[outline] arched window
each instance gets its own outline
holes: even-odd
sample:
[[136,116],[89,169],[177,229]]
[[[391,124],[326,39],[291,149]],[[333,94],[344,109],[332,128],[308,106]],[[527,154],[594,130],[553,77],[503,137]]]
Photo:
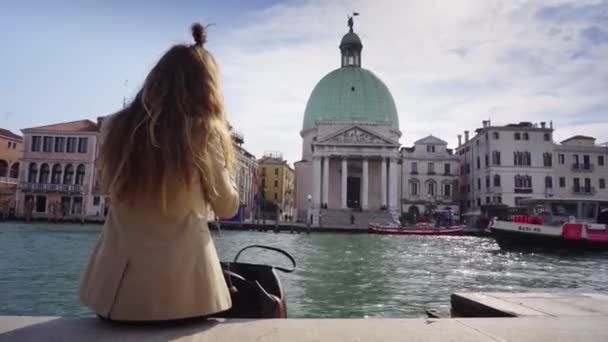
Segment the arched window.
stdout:
[[16,162],[12,164],[10,168],[10,178],[18,178],[19,176],[19,162]]
[[84,180],[85,172],[85,167],[83,164],[79,164],[77,168],[76,175],[75,184],[77,184],[82,185]]
[[42,164],[40,170],[40,174],[39,183],[48,183],[49,181],[50,172],[50,168],[48,164],[47,163],[43,163],[45,164]]
[[8,171],[8,164],[5,160],[1,160],[0,158],[0,177],[7,177]]
[[415,196],[419,194],[419,182],[416,180],[411,180],[409,181],[410,195],[411,195]]
[[72,164],[68,164],[65,168],[64,171],[63,180],[63,184],[73,184],[74,169]]
[[38,172],[38,168],[36,163],[30,163],[29,167],[28,178],[28,182],[31,183],[36,183]]
[[54,164],[52,171],[51,183],[54,184],[61,184],[61,172],[62,174],[61,165],[59,164]]
[[495,176],[494,174],[494,178],[493,185],[496,187],[500,187],[501,185],[501,179],[500,175],[496,174]]
[[427,182],[427,194],[431,196],[435,196],[437,192],[437,185],[435,181],[431,180],[432,181]]

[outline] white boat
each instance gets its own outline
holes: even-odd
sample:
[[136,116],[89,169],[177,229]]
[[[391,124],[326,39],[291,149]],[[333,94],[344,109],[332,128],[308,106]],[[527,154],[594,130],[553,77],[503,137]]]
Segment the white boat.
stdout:
[[608,200],[572,199],[533,199],[525,201],[529,209],[529,215],[514,215],[508,220],[492,219],[489,227],[499,246],[503,249],[523,249],[532,248],[578,250],[608,250]]

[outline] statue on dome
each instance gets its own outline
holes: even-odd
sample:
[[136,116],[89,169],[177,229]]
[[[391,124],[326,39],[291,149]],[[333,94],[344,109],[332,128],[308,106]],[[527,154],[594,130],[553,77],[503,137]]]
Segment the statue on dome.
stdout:
[[354,22],[353,18],[354,16],[358,16],[359,14],[358,12],[354,12],[351,17],[347,15],[348,20],[347,23],[347,24],[349,27],[349,31],[352,32],[353,32],[353,28]]

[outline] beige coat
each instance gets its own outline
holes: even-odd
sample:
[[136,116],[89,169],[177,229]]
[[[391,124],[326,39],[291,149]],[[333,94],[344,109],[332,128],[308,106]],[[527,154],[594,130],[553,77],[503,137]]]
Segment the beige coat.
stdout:
[[180,191],[169,203],[170,216],[164,215],[143,197],[134,207],[112,199],[112,206],[100,236],[95,246],[82,280],[80,291],[80,300],[92,308],[97,314],[117,320],[168,320],[206,315],[230,309],[231,301],[207,223],[207,217],[209,206],[219,217],[230,217],[236,213],[239,204],[238,193],[229,173],[224,167],[223,157],[215,142],[211,152],[215,162],[214,169],[216,186],[219,196],[210,203],[205,202],[200,185]]

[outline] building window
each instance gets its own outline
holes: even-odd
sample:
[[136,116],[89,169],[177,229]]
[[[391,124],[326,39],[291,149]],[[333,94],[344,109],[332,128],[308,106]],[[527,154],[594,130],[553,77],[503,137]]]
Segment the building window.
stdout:
[[85,166],[82,164],[80,164],[77,168],[75,182],[75,184],[82,185],[83,185],[85,174]]
[[578,178],[574,178],[573,181],[573,187],[575,192],[580,192],[580,179]]
[[430,153],[434,153],[435,151],[435,145],[427,145],[427,152]]
[[551,141],[551,137],[550,133],[545,133],[544,136],[544,141]]
[[479,146],[479,140],[477,140],[475,141],[477,146]]
[[410,186],[410,194],[414,196],[418,195],[419,191],[419,185],[418,181],[411,181],[409,182]]
[[274,180],[274,187],[278,187],[278,180]]
[[486,204],[489,204],[490,202],[490,197],[488,196],[487,195],[485,201],[486,199]]
[[43,137],[43,152],[52,152],[53,138],[53,137],[52,137],[47,136]]
[[278,176],[279,172],[279,170],[280,169],[276,168],[274,170],[274,175],[277,176]]
[[467,184],[465,187],[467,193],[470,193],[471,192],[471,188],[470,184]]
[[485,134],[485,140],[488,141],[489,140],[489,136],[487,132]]
[[30,163],[28,173],[28,182],[31,183],[36,183],[37,179],[38,172],[38,168],[36,163]]
[[36,212],[41,213],[45,213],[46,211],[46,207],[47,199],[45,195],[37,195],[36,198],[35,208]]
[[71,153],[75,153],[76,149],[76,138],[74,137],[68,137],[67,140],[67,145],[66,152]]
[[566,181],[565,177],[559,177],[559,187],[561,188],[565,188],[566,186]]
[[428,174],[430,175],[434,175],[435,173],[434,167],[434,163],[430,162],[428,164]]
[[492,164],[498,166],[502,165],[501,164],[501,152],[499,151],[493,151],[492,154]]
[[545,179],[545,187],[548,188],[552,188],[553,186],[552,177],[550,176],[546,176]]
[[427,184],[428,195],[433,196],[437,195],[436,194],[436,182],[434,181],[429,181]]
[[49,181],[50,172],[50,168],[48,164],[45,163],[41,165],[40,172],[40,176],[39,183],[48,183]]
[[93,201],[93,205],[95,206],[99,206],[100,204],[100,197],[98,196],[94,196]]
[[604,156],[600,156],[602,155],[598,156],[598,166],[603,166],[604,164]]
[[476,163],[477,169],[480,169],[481,165],[480,158],[478,155],[476,158]]
[[518,189],[531,189],[532,187],[532,180],[531,176],[525,175],[526,176],[517,175],[514,177],[515,183],[515,188]]
[[447,183],[444,183],[443,188],[443,192],[445,197],[450,197],[451,195],[451,184]]
[[605,179],[601,178],[599,180],[599,188],[601,189],[605,189]]
[[478,197],[476,201],[477,207],[481,207],[481,199],[479,198]]
[[499,140],[499,132],[493,132],[493,139],[495,140]]
[[59,164],[55,164],[52,169],[51,183],[54,184],[60,184],[61,182],[61,165]]
[[527,152],[513,152],[514,158],[514,165],[519,166],[530,166],[531,164],[531,153],[526,151]]
[[73,184],[73,181],[74,169],[72,164],[68,164],[65,168],[64,171],[63,184]]
[[558,153],[558,163],[561,165],[565,164],[565,155],[560,153],[559,155]]
[[60,153],[64,152],[65,146],[65,138],[63,137],[56,137],[55,140],[54,152],[56,152]]
[[445,163],[444,166],[444,171],[445,175],[450,175],[451,173],[451,165],[449,163]]
[[488,167],[489,165],[489,155],[487,152],[485,155],[484,161],[485,167]]
[[416,174],[418,173],[417,166],[417,162],[412,162],[411,168],[411,172],[412,174]]
[[514,139],[517,140],[521,140],[521,134],[519,133],[514,133]]
[[529,140],[529,134],[527,133],[523,133],[523,140]]
[[552,167],[552,153],[548,152],[544,152],[546,153],[543,153],[543,163],[545,167]]
[[477,178],[477,189],[480,190],[481,188],[481,179],[479,178]]
[[266,167],[262,167],[261,171],[261,175],[264,176],[266,176]]
[[490,175],[486,175],[485,181],[486,185],[486,188],[489,188],[490,186]]
[[501,185],[501,179],[500,175],[496,174],[495,176],[494,174],[494,180],[493,182],[495,187],[500,187]]
[[573,164],[578,165],[579,163],[579,156],[575,154],[574,156],[573,154]]
[[78,141],[78,152],[81,153],[87,153],[88,147],[88,138],[79,138]]
[[278,194],[276,191],[274,194],[274,200],[278,200]]
[[32,152],[40,152],[41,148],[41,139],[43,139],[39,136],[32,136],[32,141],[31,139],[32,144],[31,149]]

